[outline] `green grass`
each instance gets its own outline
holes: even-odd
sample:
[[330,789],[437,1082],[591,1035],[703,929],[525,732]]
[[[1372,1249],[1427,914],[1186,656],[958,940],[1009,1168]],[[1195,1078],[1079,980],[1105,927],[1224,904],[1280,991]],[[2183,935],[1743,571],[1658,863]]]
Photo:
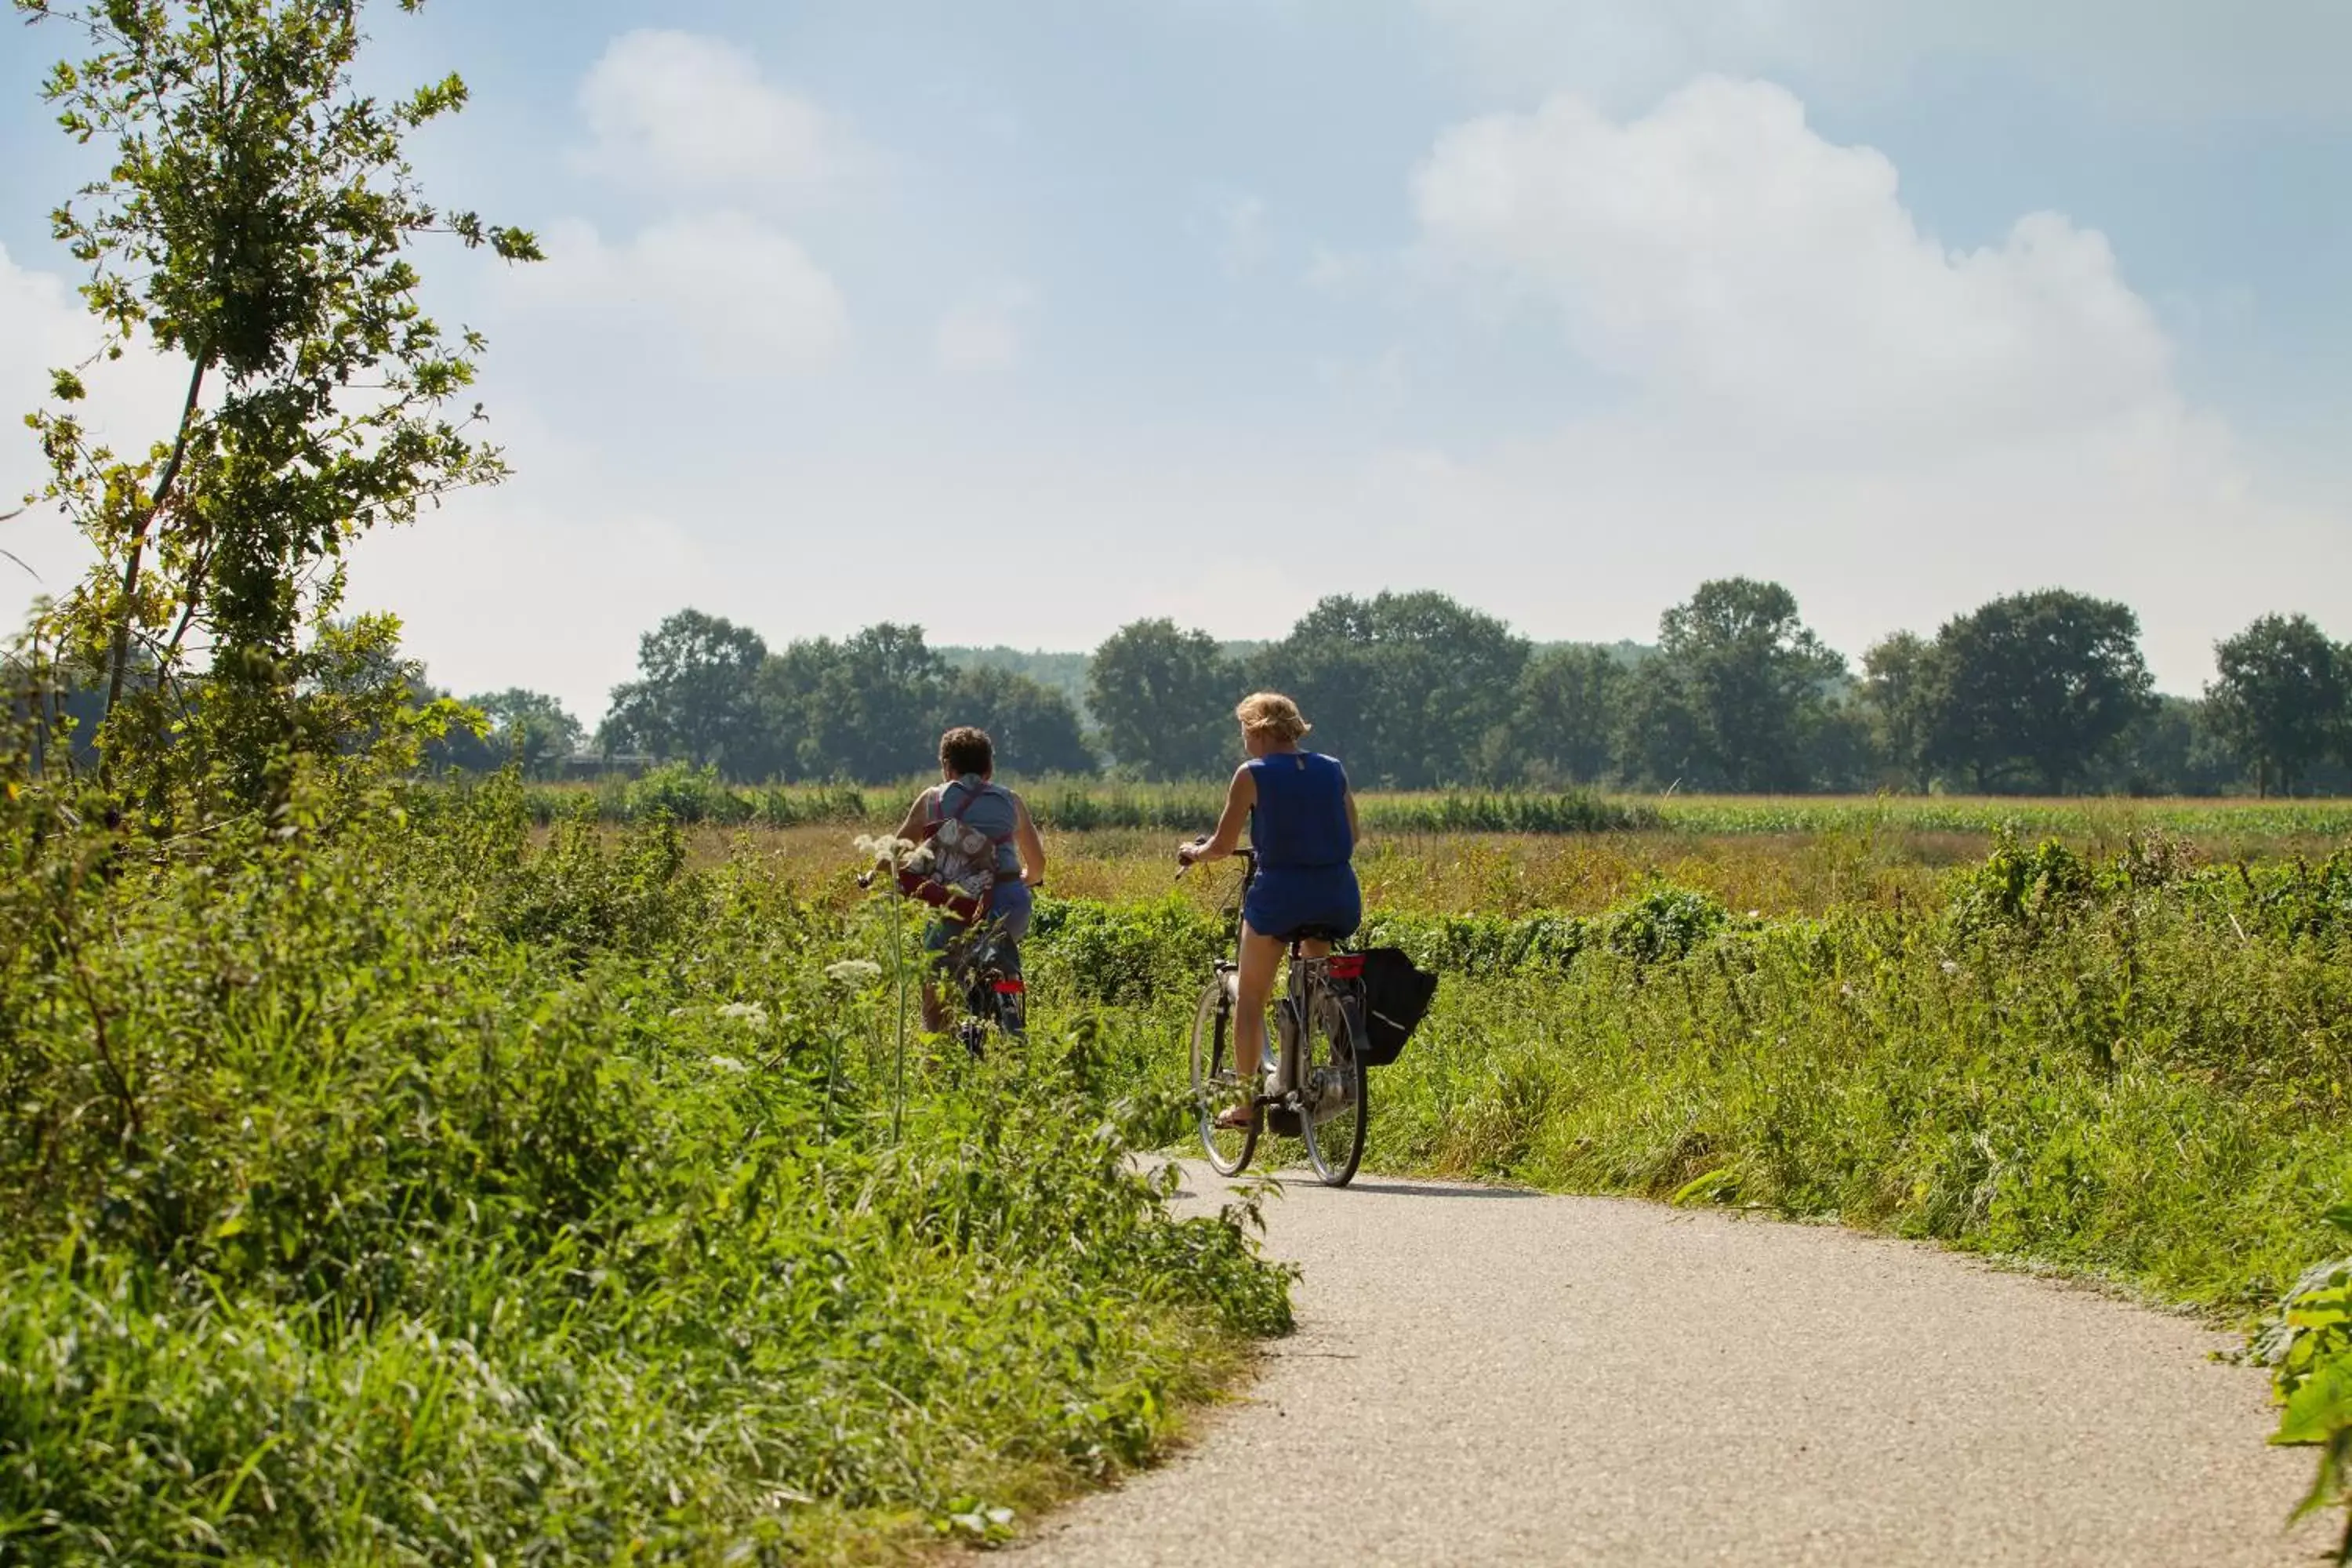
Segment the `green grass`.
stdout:
[[[2352,853],[2318,865],[2210,868],[2159,837],[2105,860],[2015,841],[1954,876],[1937,904],[1847,905],[1817,919],[1738,916],[1705,894],[1662,886],[1599,916],[1373,915],[1365,940],[1401,946],[1446,977],[1437,1010],[1402,1063],[1379,1077],[1371,1157],[1389,1169],[1669,1198],[1686,1192],[2059,1263],[2222,1310],[2266,1306],[2329,1242],[2324,1212],[2352,1196],[2352,1139],[2344,1120],[2352,1068]],[[1196,977],[1224,939],[1216,916],[1172,899],[1143,906],[1049,905],[1040,919],[1040,966],[1085,1002],[1149,1010],[1162,1035],[1181,1030]]]
[[76,829],[37,796],[0,805],[0,1562],[878,1561],[943,1535],[988,1538],[1059,1493],[1144,1461],[1257,1336],[1286,1327],[1286,1276],[1257,1258],[1237,1216],[1179,1221],[1125,1153],[1165,1136],[1170,1111],[1087,1036],[1045,1027],[1024,1063],[898,1053],[887,921],[811,907],[751,868],[689,870],[674,829],[562,830],[535,851],[520,799],[500,788],[411,803],[304,799],[283,833],[234,825],[149,861],[142,847]]
[[[1180,1222],[1126,1152],[1181,1141],[1181,1030],[1225,929],[1200,886],[1143,900],[1045,900],[1031,950],[1037,1034],[1024,1057],[898,1052],[890,920],[753,846],[697,868],[667,809],[620,830],[505,784],[358,801],[307,795],[279,828],[241,825],[157,849],[76,827],[35,795],[0,810],[0,1559],[51,1560],[883,1559],[943,1536],[991,1537],[1053,1497],[1146,1460],[1248,1342],[1287,1323],[1284,1277],[1255,1256],[1241,1216]],[[1858,894],[1769,918],[1654,880],[1580,912],[1452,913],[1392,902],[1369,928],[1447,975],[1424,1033],[1374,1084],[1371,1165],[1817,1216],[2057,1265],[2248,1321],[2338,1243],[2326,1218],[2352,1196],[2352,856],[2210,863],[2151,825],[2189,809],[2313,832],[2312,807],[2058,803],[2078,844],[2009,838],[1922,896]],[[1850,803],[1827,841],[1859,847],[1907,803]],[[784,797],[848,818],[870,804],[840,791]],[[1757,827],[1753,855],[1797,854],[1777,827]],[[1173,814],[1200,803],[1174,790],[1132,797]],[[2299,1389],[2336,1388],[2306,1355]]]
[[1890,795],[1872,797],[1801,796],[1675,796],[1651,802],[1664,826],[1698,834],[1814,834],[1877,828],[1888,831],[1992,836],[2005,830],[2026,836],[2119,843],[2128,833],[2154,828],[2214,841],[2294,838],[2317,840],[2352,838],[2352,801],[2102,797],[2064,798]]
[[[585,815],[610,823],[626,823],[660,814],[677,823],[788,828],[814,825],[880,827],[894,825],[919,791],[937,780],[911,779],[892,786],[776,784],[755,786],[729,784],[712,775],[672,764],[634,780],[614,779],[593,785],[535,785],[524,797],[541,826]],[[1625,831],[1660,826],[1657,815],[1643,803],[1577,793],[1452,792],[1401,795],[1368,794],[1361,802],[1366,830],[1397,833],[1479,832],[1543,834]],[[1041,826],[1061,832],[1136,829],[1202,832],[1213,824],[1224,800],[1223,785],[1207,783],[1153,785],[1061,779],[1006,780],[1022,790]]]
[[[1365,792],[1360,803],[1367,834],[1498,833],[1541,836],[1666,830],[1706,836],[1768,836],[1869,832],[1990,836],[2005,831],[2109,843],[2149,826],[2226,843],[2275,839],[2325,840],[2352,837],[2352,801],[1916,796],[1649,796],[1475,790],[1418,793]],[[786,828],[818,824],[877,827],[894,822],[926,780],[912,778],[897,786],[729,785],[712,775],[670,765],[637,780],[531,787],[526,798],[541,825],[588,812],[607,822],[629,822],[660,812],[681,823]],[[1208,782],[1155,785],[1069,779],[1016,780],[1043,826],[1067,834],[1120,828],[1195,832],[1213,822],[1223,799],[1223,786]]]

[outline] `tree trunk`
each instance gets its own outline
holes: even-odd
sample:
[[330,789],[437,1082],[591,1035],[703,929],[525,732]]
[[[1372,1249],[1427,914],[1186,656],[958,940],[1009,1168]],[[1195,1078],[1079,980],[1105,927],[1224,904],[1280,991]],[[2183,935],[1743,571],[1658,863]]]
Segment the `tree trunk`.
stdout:
[[194,365],[172,455],[133,531],[122,579],[122,600],[111,637],[107,701],[100,720],[101,725],[111,716],[120,700],[126,676],[133,605],[149,528],[167,502],[185,457],[205,374],[205,362],[200,357]]

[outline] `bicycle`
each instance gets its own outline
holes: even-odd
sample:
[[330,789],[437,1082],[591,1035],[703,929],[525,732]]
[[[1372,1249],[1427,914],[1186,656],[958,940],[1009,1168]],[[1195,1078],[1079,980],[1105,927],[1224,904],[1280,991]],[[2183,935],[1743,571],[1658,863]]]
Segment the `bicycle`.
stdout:
[[[984,921],[951,940],[939,955],[945,980],[961,995],[963,1014],[953,1021],[949,1031],[976,1060],[984,1056],[987,1033],[992,1027],[1011,1040],[1025,1039],[1025,983],[1017,969],[1017,954],[996,925]],[[879,873],[872,870],[856,879],[860,890],[870,889]]]
[[[1270,1003],[1271,1026],[1247,1124],[1241,1128],[1219,1126],[1220,1114],[1237,1100],[1244,1086],[1232,1058],[1233,1024],[1237,1011],[1238,959],[1219,959],[1197,1005],[1191,1040],[1191,1083],[1200,1135],[1212,1167],[1223,1175],[1236,1175],[1249,1164],[1263,1126],[1278,1135],[1300,1138],[1318,1177],[1328,1186],[1345,1186],[1360,1162],[1369,1119],[1361,954],[1333,953],[1318,959],[1303,953],[1305,942],[1339,941],[1345,933],[1312,926],[1285,934],[1289,958],[1286,989]],[[1234,853],[1244,860],[1243,898],[1257,873],[1257,853],[1244,847]]]
[[950,942],[944,958],[948,979],[960,989],[964,1004],[964,1015],[954,1021],[950,1031],[974,1059],[984,1056],[986,1037],[991,1026],[1013,1041],[1025,1038],[1025,983],[1013,964],[1012,945],[994,926],[986,925]]

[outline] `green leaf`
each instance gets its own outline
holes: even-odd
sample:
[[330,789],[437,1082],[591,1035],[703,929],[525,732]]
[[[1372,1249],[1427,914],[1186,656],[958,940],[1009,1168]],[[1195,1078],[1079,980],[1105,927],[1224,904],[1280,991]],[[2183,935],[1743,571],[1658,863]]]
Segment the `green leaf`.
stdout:
[[2278,1429],[2269,1440],[2277,1446],[2304,1446],[2327,1443],[2338,1434],[2352,1429],[2352,1365],[2340,1359],[2322,1363],[2286,1400]]

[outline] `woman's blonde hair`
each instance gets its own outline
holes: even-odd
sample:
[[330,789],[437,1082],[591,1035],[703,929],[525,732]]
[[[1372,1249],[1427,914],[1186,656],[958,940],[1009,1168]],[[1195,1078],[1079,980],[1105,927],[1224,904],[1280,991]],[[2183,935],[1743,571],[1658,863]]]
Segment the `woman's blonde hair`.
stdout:
[[1311,730],[1295,701],[1286,696],[1271,692],[1259,692],[1244,698],[1235,708],[1235,717],[1246,731],[1268,732],[1283,742],[1296,742]]

